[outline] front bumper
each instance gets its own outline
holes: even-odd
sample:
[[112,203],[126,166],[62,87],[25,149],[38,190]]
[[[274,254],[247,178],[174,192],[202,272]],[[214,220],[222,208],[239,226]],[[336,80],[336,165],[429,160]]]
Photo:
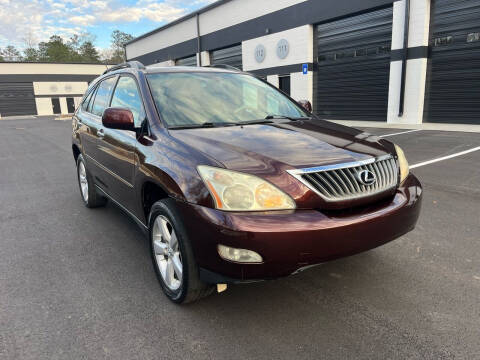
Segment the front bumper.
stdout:
[[[195,205],[177,202],[189,235],[202,278],[209,282],[245,282],[276,278],[289,275],[302,268],[369,250],[389,242],[414,229],[419,216],[421,207],[422,189],[419,181],[411,174],[397,191],[394,197],[367,207],[332,213],[323,213],[317,210],[304,210],[257,213],[229,213]],[[237,264],[223,260],[217,253],[217,244],[252,250],[260,254],[265,261],[261,264]]]

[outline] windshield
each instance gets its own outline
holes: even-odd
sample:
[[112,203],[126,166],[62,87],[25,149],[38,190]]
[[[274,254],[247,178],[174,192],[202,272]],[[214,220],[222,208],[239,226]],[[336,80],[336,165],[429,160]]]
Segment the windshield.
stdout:
[[190,73],[161,73],[148,75],[148,81],[158,110],[162,118],[169,127],[196,126],[204,124],[212,124],[216,125],[246,123],[256,120],[264,119],[270,116],[276,117],[301,118],[308,117],[307,113],[280,92],[254,77],[246,74],[230,73],[216,73],[212,72],[204,73],[188,72]]

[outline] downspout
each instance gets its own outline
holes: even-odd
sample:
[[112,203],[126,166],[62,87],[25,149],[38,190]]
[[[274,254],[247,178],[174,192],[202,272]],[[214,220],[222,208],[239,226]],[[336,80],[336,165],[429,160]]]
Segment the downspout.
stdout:
[[200,27],[200,13],[197,12],[196,16],[197,32],[197,48],[198,56],[199,66],[202,66],[201,50],[201,46]]
[[408,50],[409,30],[410,8],[410,0],[405,0],[405,20],[403,52],[402,67],[401,82],[400,97],[399,108],[399,112],[398,116],[401,117],[404,115],[405,100],[405,96],[406,78],[407,72]]

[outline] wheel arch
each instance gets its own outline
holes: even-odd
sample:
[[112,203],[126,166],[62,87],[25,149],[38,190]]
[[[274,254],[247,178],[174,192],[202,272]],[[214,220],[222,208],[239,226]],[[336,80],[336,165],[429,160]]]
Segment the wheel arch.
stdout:
[[81,151],[79,147],[75,144],[72,144],[72,150],[75,161],[77,161],[78,158],[81,153]]
[[171,196],[164,186],[159,184],[151,179],[145,181],[142,185],[141,191],[142,207],[147,224],[148,226],[150,221],[149,217],[150,215],[150,211],[153,205],[158,201],[171,197]]

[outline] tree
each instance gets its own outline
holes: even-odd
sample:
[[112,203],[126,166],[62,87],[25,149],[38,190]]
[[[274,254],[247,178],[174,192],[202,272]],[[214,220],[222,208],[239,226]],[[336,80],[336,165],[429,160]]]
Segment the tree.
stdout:
[[100,63],[100,57],[98,52],[96,48],[94,47],[93,43],[89,41],[86,41],[82,43],[82,44],[79,48],[79,54],[81,61],[81,62],[88,63]]
[[1,48],[0,51],[0,62],[4,62],[5,60],[1,54],[2,52]]
[[24,54],[23,61],[28,62],[35,62],[39,61],[39,51],[36,49],[32,47],[33,48],[26,48],[23,52]]
[[114,30],[111,35],[111,39],[112,57],[108,61],[115,64],[124,62],[126,60],[124,48],[125,44],[135,38],[131,35],[118,30]]
[[75,54],[73,50],[68,45],[64,43],[63,39],[59,35],[54,35],[50,37],[49,42],[41,42],[39,45],[39,60],[49,62],[71,62],[75,58]]
[[23,52],[24,54],[23,61],[30,62],[34,62],[38,61],[39,54],[38,54],[36,37],[34,35],[30,30],[22,39],[24,43],[24,48]]
[[21,61],[22,59],[20,52],[13,46],[12,45],[8,45],[2,52],[0,55],[3,57],[4,61]]

